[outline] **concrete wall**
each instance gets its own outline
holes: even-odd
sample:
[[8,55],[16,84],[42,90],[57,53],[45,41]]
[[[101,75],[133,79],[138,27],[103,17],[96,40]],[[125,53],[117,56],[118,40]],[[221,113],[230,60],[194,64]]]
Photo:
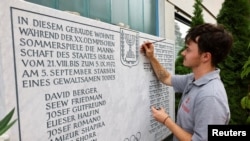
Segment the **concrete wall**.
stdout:
[[[175,15],[174,17],[175,12],[176,12],[188,20],[192,21],[191,20],[192,15],[193,17],[193,13],[194,9],[193,6],[196,0],[159,0],[159,6],[160,26],[160,37],[164,37],[173,40],[175,40],[175,35],[174,31],[175,31],[174,27]],[[207,22],[212,23],[216,23],[216,16],[218,15],[224,1],[225,0],[203,0],[202,5],[203,3],[203,17],[206,23]],[[162,1],[165,1],[165,4],[161,4],[164,2]],[[161,12],[164,11],[164,13]]]
[[[217,21],[212,17],[215,16],[215,18],[218,14],[220,9],[221,9],[223,1],[225,0],[203,0],[202,3],[205,8],[204,10],[203,8],[204,20],[207,22],[215,23]],[[170,3],[175,6],[179,8],[184,11],[191,16],[193,16],[193,12],[194,10],[193,6],[195,2],[195,0],[166,0],[167,3]],[[206,8],[209,11],[208,13],[206,10]]]

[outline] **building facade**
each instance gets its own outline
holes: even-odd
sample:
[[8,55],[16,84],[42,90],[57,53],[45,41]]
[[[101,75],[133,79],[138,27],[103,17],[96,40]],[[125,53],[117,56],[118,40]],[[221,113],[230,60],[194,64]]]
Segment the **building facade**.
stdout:
[[[176,45],[175,56],[177,56],[178,51],[183,47],[183,43],[178,40],[178,35],[180,32],[182,40],[185,36],[186,32],[189,28],[190,21],[193,15],[194,7],[195,0],[129,0],[67,0],[26,0],[26,1],[48,7],[68,12],[79,15],[85,17],[108,23],[125,27],[130,29],[165,38],[171,39],[176,41]],[[203,16],[205,22],[216,23],[216,17],[221,7],[224,0],[203,0],[201,6],[203,10],[202,12]]]

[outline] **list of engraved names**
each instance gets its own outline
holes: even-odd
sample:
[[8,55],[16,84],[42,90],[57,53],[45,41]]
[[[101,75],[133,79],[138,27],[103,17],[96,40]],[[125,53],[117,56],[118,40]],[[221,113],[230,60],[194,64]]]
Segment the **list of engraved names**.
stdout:
[[[156,108],[164,107],[166,111],[169,111],[170,110],[169,87],[160,82],[159,80],[155,79],[150,81],[149,89],[149,93],[150,105],[153,106],[158,107]],[[155,54],[160,63],[162,64],[164,68],[166,68],[169,72],[173,71],[173,63],[174,59],[173,52],[173,46],[159,43],[160,44],[155,44]],[[155,139],[158,140],[162,138],[168,129],[164,127],[166,126],[162,126],[162,124],[158,122],[151,116],[150,122],[150,126],[149,133],[153,134],[154,132],[155,134]],[[144,70],[153,74],[151,75],[155,75],[150,64],[151,63],[144,63]]]

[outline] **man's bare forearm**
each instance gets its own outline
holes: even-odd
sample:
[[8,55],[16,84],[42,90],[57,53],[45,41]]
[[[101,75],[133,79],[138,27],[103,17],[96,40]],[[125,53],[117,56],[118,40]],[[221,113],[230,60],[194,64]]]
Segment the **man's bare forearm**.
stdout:
[[154,71],[157,77],[162,83],[166,83],[166,80],[170,77],[170,73],[163,67],[155,57],[151,57],[153,58],[150,58],[150,61]]

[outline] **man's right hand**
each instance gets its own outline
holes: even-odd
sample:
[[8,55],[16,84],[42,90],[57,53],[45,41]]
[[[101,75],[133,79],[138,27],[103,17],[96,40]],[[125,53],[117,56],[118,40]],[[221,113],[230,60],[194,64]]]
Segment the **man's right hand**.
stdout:
[[144,53],[146,57],[150,59],[154,57],[154,46],[151,42],[147,41],[145,41],[141,46],[140,50],[142,54],[143,53]]

